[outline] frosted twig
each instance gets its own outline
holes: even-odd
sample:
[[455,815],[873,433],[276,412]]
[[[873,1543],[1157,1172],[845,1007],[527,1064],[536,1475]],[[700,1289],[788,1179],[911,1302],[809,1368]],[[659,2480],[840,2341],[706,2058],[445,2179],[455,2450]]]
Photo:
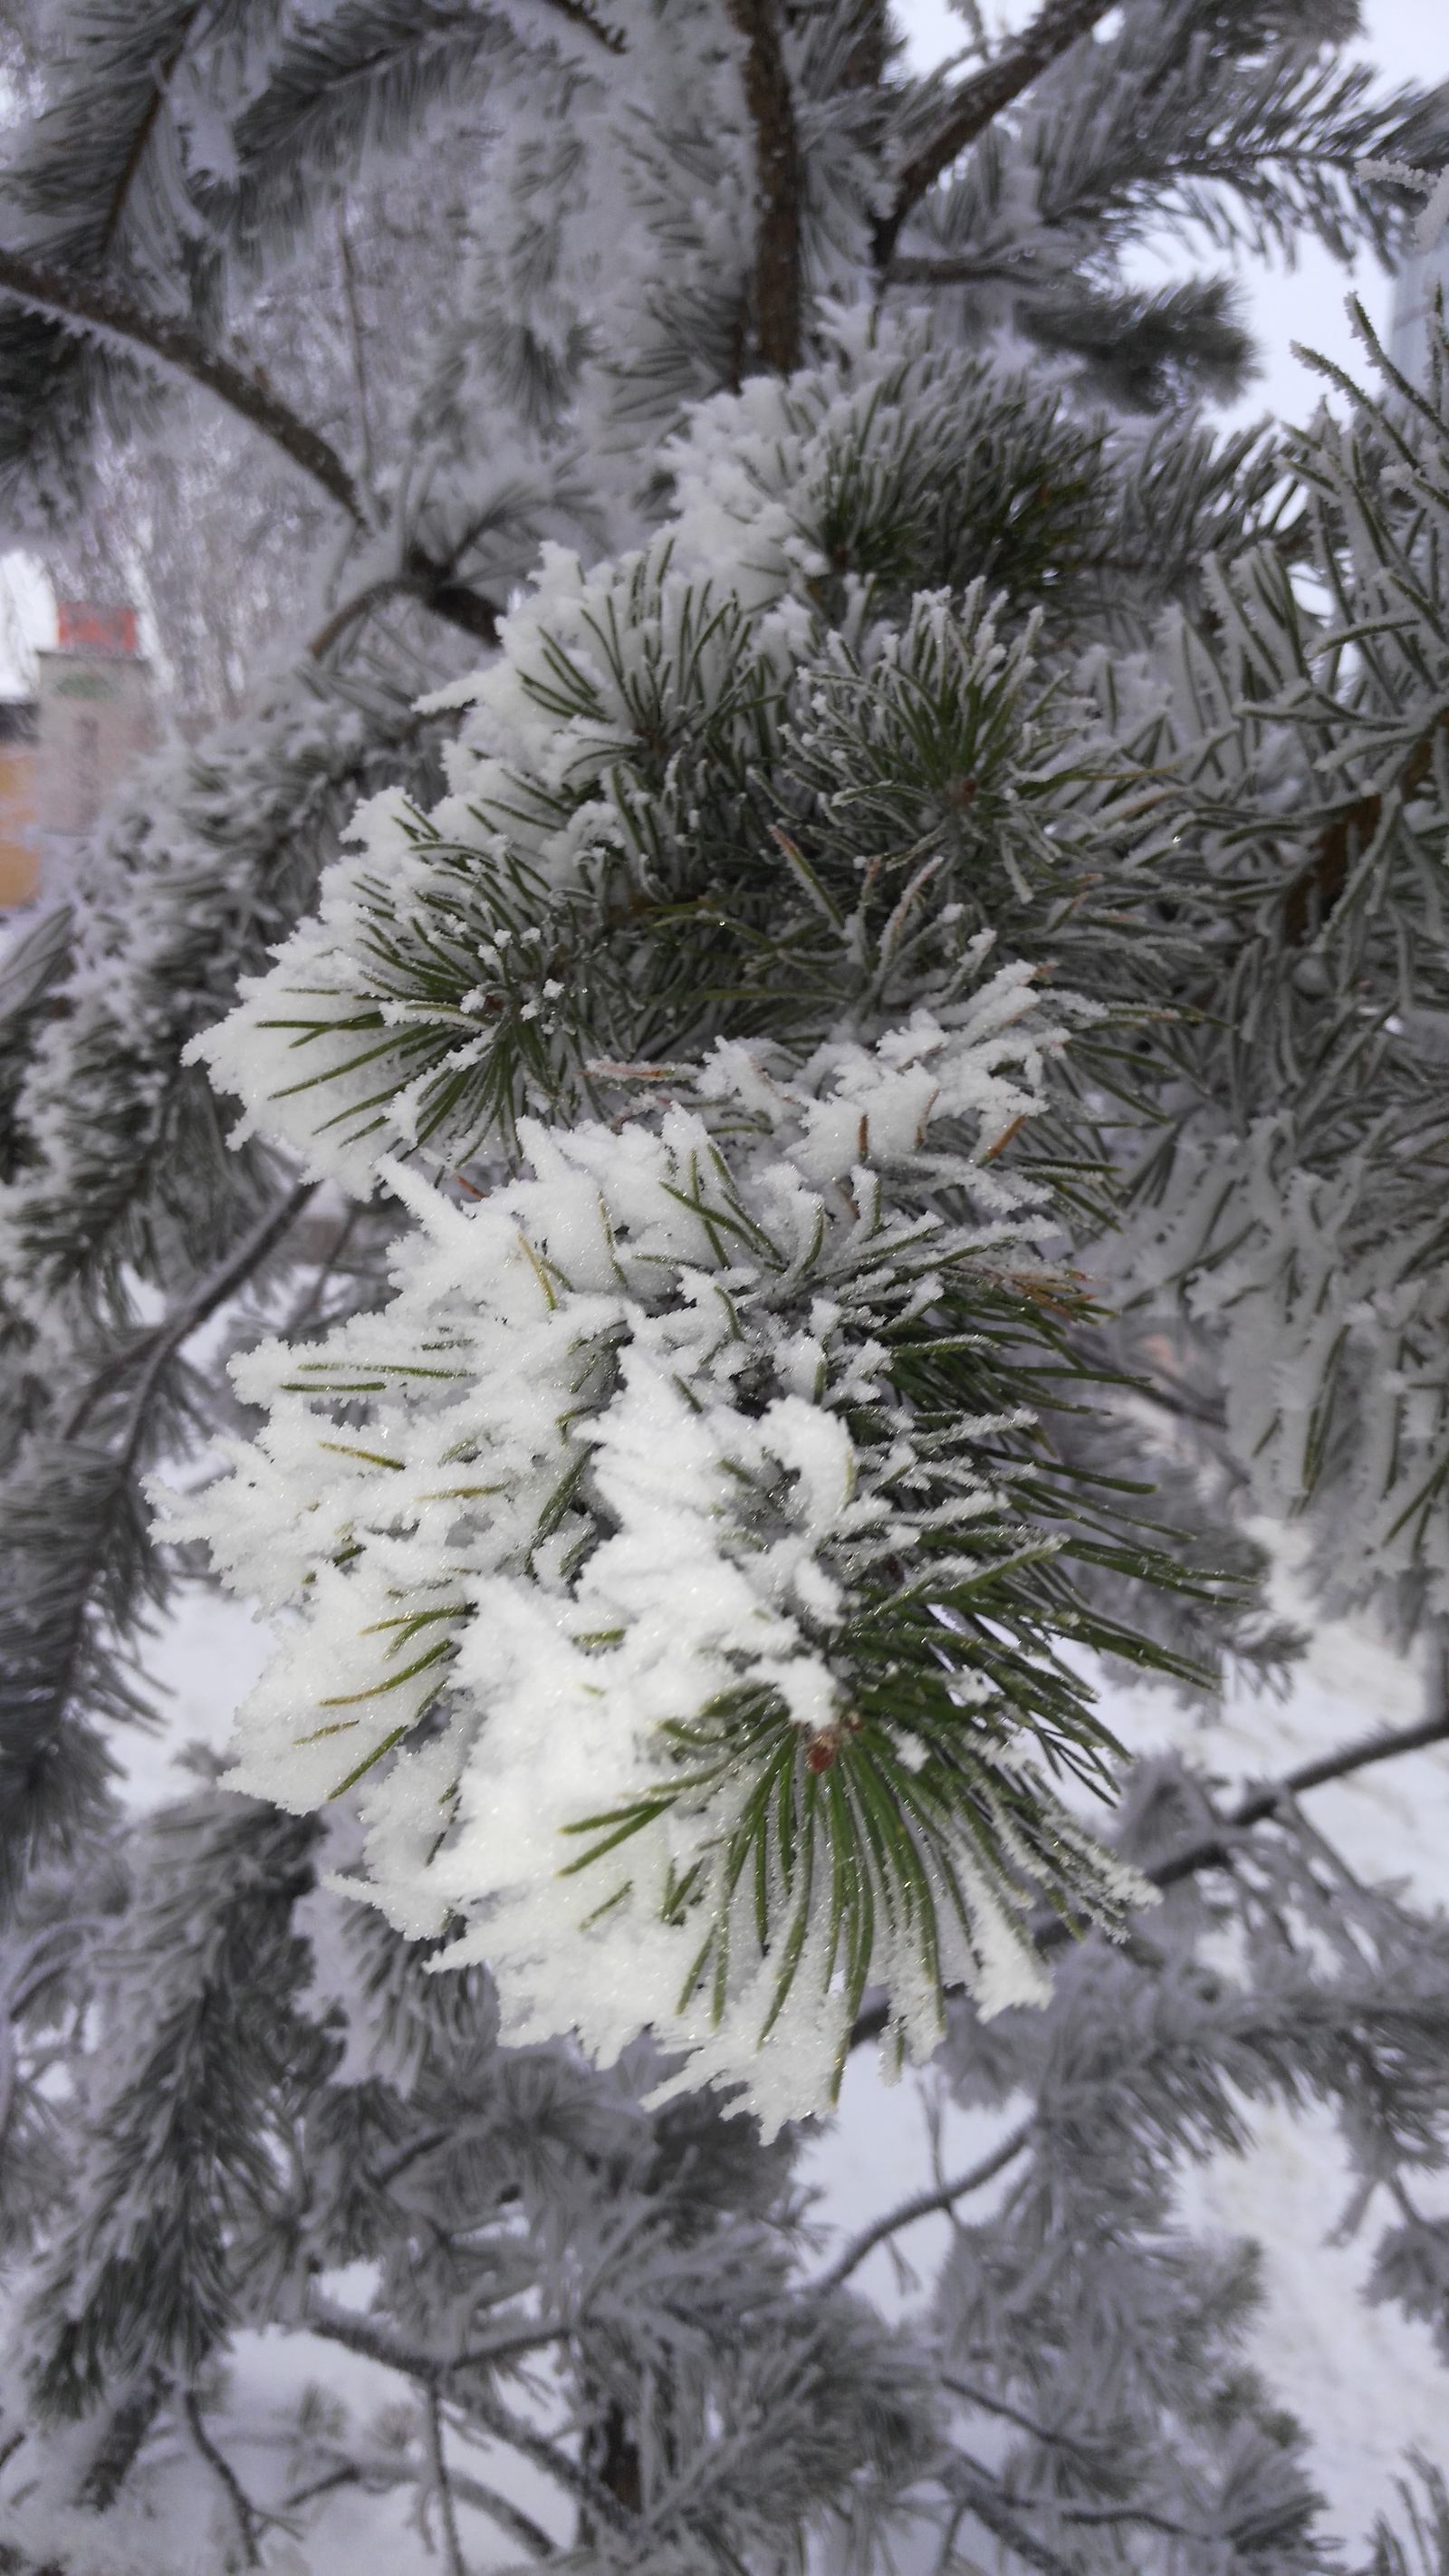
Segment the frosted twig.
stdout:
[[1058,2555],[1020,2523],[1012,2506],[1002,2495],[997,2484],[982,2465],[955,2451],[941,2474],[948,2491],[965,2503],[978,2520],[1020,2558],[1040,2571],[1040,2576],[1079,2576],[1074,2563]]
[[1105,15],[1113,0],[1049,0],[1017,40],[954,91],[947,117],[931,139],[899,175],[894,204],[875,227],[874,254],[878,269],[887,269],[901,228],[915,204],[976,136],[1039,75]]
[[842,2285],[882,2240],[921,2218],[951,2205],[954,2201],[983,2187],[1020,2154],[1030,2139],[1035,2122],[1025,2121],[974,2167],[948,2183],[916,2195],[882,2217],[853,2240],[829,2269],[810,2285],[821,2294]]
[[[197,2451],[210,2468],[227,2495],[236,2525],[246,2565],[254,2568],[262,2564],[256,2538],[256,2514],[234,2470],[207,2433],[195,2389],[188,2389],[183,2399],[183,2411]],[[466,2571],[450,2569],[450,2576],[466,2576]]]
[[438,2501],[447,2576],[467,2576],[458,2535],[453,2496],[443,2449],[440,2405],[437,2386],[433,2380],[424,2391],[424,2432],[429,2468],[429,2483]]
[[61,1427],[60,1437],[68,1441],[79,1437],[97,1402],[141,1360],[145,1371],[132,1406],[131,1447],[145,1406],[162,1366],[258,1268],[284,1236],[318,1185],[299,1181],[284,1199],[270,1207],[227,1258],[199,1282],[192,1292],[139,1343],[130,1345],[93,1377],[72,1406]]
[[[497,2438],[513,2447],[586,2505],[590,2512],[621,2530],[634,2527],[635,2520],[605,2486],[551,2440],[480,2389],[471,2388],[468,2397],[469,2412]],[[428,2388],[439,2384],[456,2371],[467,2368],[474,2357],[466,2354],[450,2361],[415,2352],[362,2318],[313,2304],[304,2318],[308,2330],[378,2361]],[[538,2341],[557,2339],[552,2333]]]

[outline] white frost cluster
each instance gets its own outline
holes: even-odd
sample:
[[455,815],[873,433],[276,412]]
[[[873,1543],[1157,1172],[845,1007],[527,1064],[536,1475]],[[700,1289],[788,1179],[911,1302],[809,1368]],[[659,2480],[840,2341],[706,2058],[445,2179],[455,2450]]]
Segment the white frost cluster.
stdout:
[[[794,1078],[738,1043],[716,1049],[684,1102],[629,1123],[523,1132],[532,1174],[464,1206],[393,1163],[386,1176],[420,1222],[397,1252],[395,1300],[300,1351],[272,1342],[235,1364],[239,1393],[269,1415],[258,1441],[232,1450],[233,1473],[171,1522],[169,1535],[204,1537],[230,1583],[258,1595],[278,1632],[277,1653],[240,1717],[234,1785],[306,1811],[361,1781],[367,1890],[409,1936],[456,1931],[445,1960],[487,1959],[512,2033],[577,2030],[589,2049],[610,2057],[644,2024],[690,2057],[686,2080],[734,2078],[769,2126],[826,2101],[851,2007],[827,1859],[770,1888],[725,1883],[728,1843],[757,1775],[710,1713],[753,1694],[819,1748],[853,1723],[832,1652],[851,1571],[889,1549],[907,1557],[926,1528],[999,1522],[1004,1502],[978,1474],[943,1504],[901,1436],[864,1456],[847,1419],[881,1400],[886,1351],[869,1333],[872,1276],[915,1246],[918,1308],[941,1290],[929,1262],[963,1250],[923,1208],[922,1179],[966,1182],[976,1202],[975,1257],[990,1264],[1042,1230],[1033,1191],[985,1160],[1007,1127],[1041,1106],[1045,1060],[1064,1040],[1022,968],[1004,968],[942,1024],[925,1012],[872,1047],[828,1045]],[[941,1977],[971,1982],[987,2009],[1039,1992],[1039,1973],[968,1847],[959,1860],[965,1919],[936,1891]],[[927,2051],[938,2036],[939,1989],[922,1968],[919,1933],[879,1907],[869,1974],[890,1986],[903,2039]],[[797,1970],[781,2002],[781,1951],[792,1943]],[[968,1729],[973,1676],[955,1693]]]

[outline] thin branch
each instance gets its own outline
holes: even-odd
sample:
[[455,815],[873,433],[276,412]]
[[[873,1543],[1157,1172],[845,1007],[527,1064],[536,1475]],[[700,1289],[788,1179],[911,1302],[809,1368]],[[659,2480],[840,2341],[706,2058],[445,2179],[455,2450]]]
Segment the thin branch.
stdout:
[[954,91],[945,123],[899,175],[894,204],[875,227],[874,254],[878,270],[888,269],[898,236],[913,207],[958,156],[1036,78],[1105,16],[1114,0],[1050,0],[1015,42]]
[[[41,266],[0,248],[0,287],[30,306],[143,348],[210,392],[267,437],[341,505],[359,530],[370,526],[364,500],[346,466],[331,444],[253,377],[208,347],[184,324],[148,314],[111,287]],[[437,615],[490,647],[498,642],[499,607],[412,545],[401,574],[362,593],[323,630],[310,649],[316,655],[379,596],[404,590],[421,599]]]
[[374,479],[374,467],[365,345],[358,298],[358,282],[347,207],[338,205],[336,222],[350,352],[357,406],[360,456],[364,484],[371,495]]
[[434,613],[490,647],[497,645],[500,610],[496,603],[462,583],[456,582],[414,549],[411,570],[377,579],[342,603],[312,638],[306,648],[311,657],[318,660],[355,624],[387,598],[410,595]]
[[963,2500],[978,2520],[1020,2558],[1040,2571],[1040,2576],[1079,2576],[1074,2563],[1061,2557],[1018,2521],[995,2481],[981,2465],[955,2450],[942,2473],[942,2481],[953,2495]]
[[[226,2492],[237,2528],[245,2564],[251,2568],[262,2565],[256,2537],[256,2514],[234,2470],[206,2432],[195,2389],[187,2389],[183,2401],[183,2409],[195,2446]],[[450,2569],[450,2576],[465,2576],[465,2571]]]
[[261,431],[333,498],[360,527],[368,524],[363,503],[349,471],[330,443],[239,367],[212,351],[183,323],[146,313],[113,287],[32,262],[7,249],[0,249],[0,287],[31,307],[143,348],[209,391]]
[[447,2576],[467,2576],[458,2534],[451,2486],[443,2449],[440,2406],[436,2380],[426,2386],[424,2394],[424,2433],[429,2469],[429,2483],[438,2500]]
[[170,82],[184,51],[192,27],[206,0],[197,0],[183,19],[172,54],[155,68],[153,88],[111,199],[99,246],[99,257],[103,262],[112,246],[132,187],[160,113],[167,100]]
[[[629,2514],[606,2487],[557,2445],[485,2392],[469,2388],[466,2411],[500,2439],[531,2460],[595,2514],[622,2531],[636,2527],[637,2518]],[[450,2361],[415,2352],[362,2316],[355,2317],[314,2300],[303,2316],[306,2329],[377,2361],[426,2387],[436,2385],[474,2365],[475,2357],[468,2353]],[[538,2341],[561,2339],[562,2328]]]
[[366,2179],[371,2188],[385,2190],[415,2163],[450,2141],[456,2133],[452,2127],[437,2127],[423,2133],[398,2150],[393,2157],[367,2174]]
[[614,2531],[638,2533],[639,2517],[621,2504],[612,2491],[555,2444],[490,2397],[469,2392],[468,2409],[490,2432],[542,2468],[553,2480],[584,2504],[590,2514],[608,2523]]
[[1099,2466],[1101,2454],[1061,2433],[1049,2430],[1015,2407],[973,2384],[962,2381],[949,2374],[941,2374],[940,2385],[969,2404],[1011,2423],[1045,2445],[1064,2450],[1088,2468]]
[[[1282,1780],[1246,1795],[1223,1820],[1225,1830],[1240,1831],[1269,1819],[1285,1801],[1378,1763],[1449,1739],[1449,1709],[1411,1727],[1362,1739],[1284,1776]],[[1166,1887],[1204,1868],[1229,1866],[1233,1857],[1232,1849],[1217,1835],[1195,1842],[1144,1873],[1159,1887]]]
[[305,2329],[376,2361],[409,2378],[425,2383],[437,2376],[444,2366],[436,2357],[419,2353],[363,2316],[335,2308],[314,2296],[308,2301],[303,2318]]
[[940,2187],[913,2196],[853,2239],[833,2265],[809,2286],[816,2292],[828,2292],[842,2285],[882,2240],[924,2217],[950,2206],[955,2200],[985,2186],[1024,2150],[1033,2132],[1034,2120],[1025,2121],[994,2150],[965,2174]]
[[[288,2492],[277,2511],[265,2518],[289,2529],[284,2519],[302,2506],[345,2485],[360,2485],[369,2493],[385,2492],[388,2488],[418,2482],[418,2470],[409,2463],[392,2459],[386,2462],[343,2460],[321,2475]],[[506,2497],[454,2465],[448,2473],[455,2499],[485,2514],[539,2559],[557,2555],[555,2542],[536,2522]]]
[[485,2514],[536,2557],[549,2558],[556,2554],[556,2544],[536,2522],[508,2499],[489,2486],[455,2467],[449,2472],[456,2499]]
[[754,129],[758,185],[754,285],[755,318],[761,359],[770,371],[788,375],[799,363],[801,323],[801,191],[799,146],[793,101],[775,19],[774,0],[725,0],[731,20],[747,44],[743,72],[746,103]]
[[246,1280],[280,1242],[319,1184],[298,1182],[285,1198],[269,1209],[232,1252],[152,1332],[107,1363],[81,1392],[60,1427],[62,1440],[78,1439],[97,1403],[140,1362],[144,1362],[144,1375],[132,1407],[132,1426],[126,1456],[132,1457],[144,1406],[165,1363]]

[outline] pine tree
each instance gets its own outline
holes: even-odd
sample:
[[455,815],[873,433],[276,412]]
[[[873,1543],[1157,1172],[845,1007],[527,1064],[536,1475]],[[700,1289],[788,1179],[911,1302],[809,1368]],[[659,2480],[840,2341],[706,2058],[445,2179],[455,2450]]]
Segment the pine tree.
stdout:
[[[1175,2230],[1175,2173],[1244,2136],[1244,2101],[1333,2104],[1367,2209],[1392,2199],[1376,2289],[1447,2332],[1443,2228],[1414,2197],[1447,2131],[1443,1925],[1352,1881],[1294,1804],[1315,1782],[1444,1733],[1443,1713],[1222,1811],[1188,1772],[1123,1773],[1094,1678],[1121,1666],[1193,1688],[1286,1662],[1242,1502],[1305,1520],[1320,1597],[1436,1633],[1446,1559],[1442,1205],[1448,385],[1352,387],[1304,433],[1215,440],[1198,407],[1243,383],[1253,352],[1223,277],[1141,293],[1129,254],[1165,222],[1216,246],[1400,241],[1447,143],[1445,99],[1375,97],[1345,5],[1053,0],[1024,33],[928,82],[905,77],[879,0],[539,0],[67,6],[19,15],[0,260],[0,470],[12,527],[74,564],[97,559],[103,482],[156,442],[201,546],[280,490],[291,559],[250,571],[253,622],[297,620],[242,714],[195,734],[241,682],[223,652],[52,905],[0,959],[6,2227],[14,2350],[0,2421],[8,2565],[260,2564],[342,2497],[404,2495],[453,2576],[485,2550],[666,2570],[996,2546],[1012,2566],[1297,2570],[1326,2564],[1300,2433],[1240,2360],[1254,2267]],[[801,2131],[872,2036],[959,2099],[1032,2108],[941,2207],[1006,2179],[987,2217],[963,2220],[929,2314],[894,2332],[847,2285],[915,2201],[821,2266],[791,2170]],[[110,1789],[110,1731],[145,1718],[144,1624],[207,1557],[279,1625],[228,1776],[138,1825]],[[322,2392],[268,2425],[226,2361],[261,2326],[348,2348],[400,2375],[410,2404],[359,2428]],[[1375,2565],[1443,2564],[1442,2491],[1428,2468]],[[353,2262],[374,2267],[365,2315],[324,2286]]]

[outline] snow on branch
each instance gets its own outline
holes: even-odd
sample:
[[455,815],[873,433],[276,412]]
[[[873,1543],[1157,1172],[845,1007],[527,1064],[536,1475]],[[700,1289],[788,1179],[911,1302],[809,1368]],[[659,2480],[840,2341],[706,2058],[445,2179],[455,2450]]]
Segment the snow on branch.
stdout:
[[[360,1786],[368,1893],[410,1937],[461,1926],[442,1960],[488,1959],[512,2030],[579,2029],[591,2049],[613,2056],[645,2022],[694,2060],[679,2082],[736,2081],[770,2127],[830,2098],[868,1975],[892,1986],[900,2047],[928,2054],[938,2038],[941,1981],[968,1981],[988,2010],[1038,1991],[1023,1912],[1036,1885],[1110,1922],[1145,1891],[1078,1826],[1027,1755],[1030,1736],[1087,1778],[1102,1759],[1097,1728],[1064,1674],[1029,1659],[1059,1541],[1023,1518],[1029,1454],[1007,1462],[1029,1420],[1010,1375],[971,1360],[972,1328],[1004,1296],[1019,1340],[1040,1329],[1040,1306],[1011,1287],[1024,1270],[1058,1303],[1074,1293],[1032,1254],[1042,1195],[991,1155],[998,1139],[1041,1107],[1044,1065],[1063,1035],[1020,970],[1003,968],[941,1022],[923,1011],[873,1048],[828,1044],[798,1077],[770,1055],[725,1044],[650,1125],[519,1128],[534,1174],[461,1209],[397,1164],[383,1168],[422,1229],[399,1253],[393,1307],[345,1325],[312,1355],[273,1344],[236,1365],[238,1387],[269,1410],[269,1430],[171,1535],[205,1536],[224,1575],[288,1622],[286,1644],[241,1716],[235,1782],[304,1811]],[[903,1390],[965,1367],[957,1429],[921,1436]],[[948,1224],[919,1192],[952,1180],[977,1212]]]
[[946,120],[900,172],[891,209],[875,226],[874,245],[877,268],[887,268],[903,225],[915,205],[976,137],[1063,53],[1105,16],[1113,0],[1049,0],[1017,40],[954,91]]

